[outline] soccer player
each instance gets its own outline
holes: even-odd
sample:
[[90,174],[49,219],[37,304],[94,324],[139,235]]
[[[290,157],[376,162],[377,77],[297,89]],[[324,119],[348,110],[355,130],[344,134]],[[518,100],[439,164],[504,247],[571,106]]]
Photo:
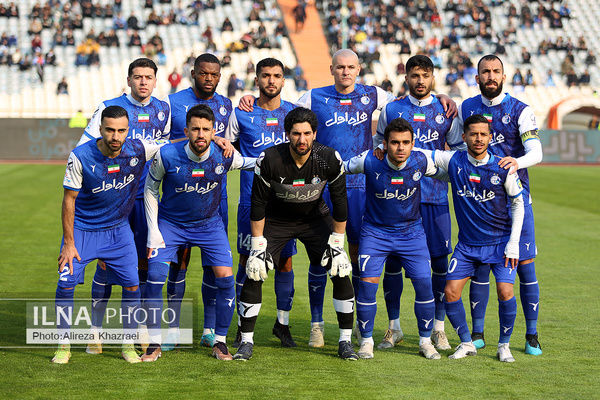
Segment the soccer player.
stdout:
[[[161,356],[160,319],[156,320],[151,315],[162,315],[162,289],[168,274],[168,263],[174,259],[179,248],[197,246],[202,250],[203,268],[212,268],[215,275],[216,295],[216,311],[215,342],[212,348],[214,356],[220,360],[232,360],[225,341],[233,313],[235,296],[232,260],[227,234],[218,211],[220,203],[221,189],[226,173],[233,169],[254,168],[254,159],[245,159],[236,152],[232,157],[225,157],[222,149],[212,143],[215,119],[213,112],[207,105],[196,105],[188,111],[186,119],[187,126],[184,130],[189,141],[166,146],[157,155],[150,169],[145,187],[145,204],[149,229],[148,246],[149,267],[146,290],[147,306],[151,316],[148,324],[151,342],[141,360],[150,362],[155,361]],[[159,205],[159,188],[162,182],[163,195]]]
[[[120,106],[109,105],[100,112],[100,138],[89,141],[75,148],[70,154],[63,183],[64,191],[62,210],[63,239],[58,262],[59,278],[56,293],[57,323],[59,332],[66,333],[70,330],[70,320],[66,316],[72,315],[75,286],[84,282],[84,271],[87,264],[95,259],[102,260],[106,266],[107,283],[122,285],[122,304],[123,326],[125,330],[137,329],[135,314],[140,302],[137,254],[133,234],[127,220],[135,201],[140,176],[143,172],[146,161],[151,159],[158,150],[160,143],[139,139],[128,139],[128,112]],[[69,340],[62,338],[52,361],[65,365],[71,357]],[[122,355],[127,362],[134,363],[141,361],[135,350],[131,341],[124,341]]]
[[[282,100],[280,94],[285,81],[283,64],[279,60],[272,58],[267,58],[257,62],[255,83],[259,90],[259,96],[254,103],[252,112],[246,112],[237,107],[232,114],[225,137],[235,145],[243,156],[257,157],[268,148],[281,143],[288,142],[283,122],[287,113],[295,107],[292,103]],[[277,302],[277,318],[272,331],[281,341],[282,347],[296,347],[289,329],[289,313],[291,309],[294,292],[294,274],[292,268],[292,256],[297,253],[295,240],[290,240],[283,249],[275,273],[275,290]],[[240,198],[238,208],[238,233],[237,248],[240,256],[236,278],[236,297],[239,301],[241,290],[246,277],[245,268],[251,248],[250,212],[251,200],[251,192],[254,175],[253,171],[241,171],[240,182]],[[239,327],[233,347],[239,347],[241,336]]]
[[[223,138],[232,110],[231,100],[215,92],[221,77],[221,67],[218,58],[211,54],[205,52],[196,58],[191,72],[192,86],[188,88],[169,95],[165,100],[170,106],[171,111],[167,120],[166,130],[170,135],[170,139],[185,137],[186,115],[189,109],[195,105],[202,104],[209,106],[213,111],[215,118],[215,135]],[[189,265],[190,249],[182,248],[178,253],[178,262],[171,264],[167,286],[167,295],[169,308],[175,312],[175,317],[170,326],[170,332],[162,347],[163,352],[173,349],[178,340],[179,314],[179,308],[185,293],[187,265]],[[203,280],[201,289],[204,315],[204,328],[200,343],[205,346],[210,347],[214,346],[216,315],[215,301],[217,290],[214,274],[210,266],[203,271]],[[226,232],[228,227],[228,208],[226,176],[222,185],[221,202],[219,210]]]
[[517,175],[499,165],[499,157],[489,153],[487,149],[492,139],[491,128],[487,118],[482,115],[475,114],[465,119],[463,139],[467,146],[467,151],[450,152],[434,151],[431,156],[436,166],[446,174],[452,186],[453,203],[459,230],[457,243],[449,265],[445,290],[445,303],[447,316],[462,341],[450,358],[457,359],[476,354],[477,350],[473,343],[466,320],[465,312],[461,297],[462,290],[469,279],[477,274],[479,268],[489,266],[495,276],[498,296],[500,331],[497,353],[498,359],[503,362],[515,362],[510,350],[509,343],[515,321],[517,305],[513,290],[515,271],[519,258],[519,243],[524,213],[523,188]]
[[[520,296],[526,322],[526,336],[525,353],[539,356],[542,352],[538,339],[537,326],[539,307],[539,286],[535,271],[535,258],[537,253],[528,168],[542,161],[542,145],[539,139],[537,123],[532,108],[506,93],[503,93],[503,84],[506,78],[501,60],[496,55],[486,55],[479,60],[477,80],[482,94],[465,100],[459,108],[459,114],[452,129],[462,130],[463,122],[470,115],[483,114],[491,124],[492,136],[489,149],[490,153],[500,157],[500,165],[512,171],[516,170],[524,188],[525,214],[520,244],[520,258],[517,270],[520,283]],[[484,334],[484,319],[489,296],[489,270],[480,267],[471,283],[470,290],[471,313],[473,322],[473,338],[476,348],[485,347]]]
[[406,119],[396,118],[387,125],[383,133],[383,145],[386,152],[385,160],[380,160],[369,150],[344,162],[344,168],[348,174],[364,173],[366,184],[366,207],[361,231],[359,248],[360,276],[357,300],[357,318],[362,339],[358,355],[362,358],[373,358],[373,327],[377,309],[376,295],[380,278],[384,264],[389,256],[394,255],[396,264],[404,267],[407,277],[411,278],[415,292],[414,310],[416,315],[419,334],[419,353],[428,359],[441,359],[440,355],[432,344],[431,335],[435,310],[431,276],[431,262],[420,210],[422,195],[421,185],[425,174],[430,176],[438,172],[433,163],[421,152],[411,152],[415,142],[413,128]]
[[[447,143],[453,149],[464,145],[460,134],[449,135],[453,118],[447,118],[438,97],[431,93],[434,83],[434,66],[429,57],[422,55],[410,57],[406,64],[406,80],[410,95],[387,104],[381,112],[373,142],[378,159],[383,159],[384,153],[380,147],[388,122],[400,117],[410,122],[415,132],[414,137],[416,147],[432,150],[444,150]],[[432,280],[435,302],[435,318],[433,324],[432,340],[438,350],[451,349],[444,331],[445,312],[443,299],[448,263],[448,254],[452,253],[451,238],[451,222],[447,197],[448,186],[446,182],[429,177],[422,177],[420,188],[420,212],[431,260]],[[389,255],[383,280],[384,295],[389,319],[389,326],[378,348],[390,348],[403,339],[403,334],[400,325],[399,315],[400,299],[403,286],[400,261],[393,255]]]
[[[359,359],[352,347],[351,338],[353,321],[354,299],[351,281],[348,276],[352,272],[344,247],[344,236],[347,207],[345,182],[341,158],[337,152],[331,148],[314,142],[318,123],[316,115],[308,109],[296,108],[288,113],[284,121],[284,127],[289,143],[281,143],[264,151],[258,158],[252,190],[251,221],[251,250],[246,267],[247,278],[244,283],[240,298],[241,331],[242,342],[233,358],[240,360],[249,360],[253,353],[253,331],[262,302],[262,284],[273,264],[278,262],[280,252],[289,240],[297,238],[305,245],[311,265],[321,265],[329,271],[333,285],[333,302],[337,315],[340,332],[338,354],[342,359],[353,360]],[[331,217],[323,199],[323,190],[328,183],[333,207]]]

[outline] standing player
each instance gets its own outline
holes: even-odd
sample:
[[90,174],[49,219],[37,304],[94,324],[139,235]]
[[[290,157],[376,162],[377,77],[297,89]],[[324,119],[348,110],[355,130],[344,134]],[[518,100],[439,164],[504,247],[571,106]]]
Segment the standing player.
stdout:
[[[213,111],[215,118],[215,135],[223,138],[232,110],[231,100],[215,92],[221,77],[221,67],[218,58],[211,54],[206,53],[197,57],[194,62],[194,67],[191,71],[192,86],[168,96],[165,100],[170,106],[170,112],[166,127],[171,139],[185,137],[184,130],[186,126],[186,115],[189,109],[195,105],[202,104],[209,106]],[[176,317],[170,325],[170,332],[161,350],[167,351],[172,349],[178,341],[179,331],[179,312],[181,300],[184,296],[185,292],[187,266],[189,265],[190,249],[182,248],[178,253],[178,262],[171,264],[167,286],[167,295],[169,308],[174,310]],[[202,345],[209,347],[214,345],[214,332],[216,320],[215,302],[217,290],[215,278],[212,268],[208,267],[203,270],[202,294],[204,317],[204,329],[201,341]],[[228,207],[226,177],[224,177],[219,211],[226,231],[228,227]]]
[[[471,115],[483,114],[491,124],[492,134],[489,152],[501,158],[500,165],[512,171],[518,169],[518,175],[524,187],[525,214],[519,250],[520,258],[517,270],[520,282],[520,298],[526,321],[526,336],[525,353],[533,355],[543,354],[538,340],[537,325],[539,306],[539,285],[536,277],[534,261],[537,253],[530,187],[527,168],[539,163],[542,159],[542,146],[538,134],[538,128],[532,108],[506,93],[502,92],[505,78],[502,61],[496,55],[486,55],[479,60],[477,80],[482,94],[465,100],[461,105],[454,129],[461,131],[465,119]],[[476,348],[486,347],[483,334],[485,313],[489,297],[489,270],[480,267],[470,287],[470,300],[473,325],[473,337]]]
[[511,174],[499,164],[500,158],[487,152],[492,137],[490,124],[485,116],[475,114],[465,119],[463,139],[467,145],[467,151],[451,152],[434,151],[431,156],[438,168],[447,174],[452,186],[453,203],[459,228],[458,239],[448,270],[445,292],[445,303],[447,315],[460,338],[461,343],[450,357],[456,359],[477,354],[468,328],[461,293],[467,281],[476,274],[477,269],[487,266],[493,271],[496,281],[499,305],[500,332],[497,353],[499,360],[505,362],[515,362],[508,345],[513,330],[517,306],[513,290],[515,275],[514,270],[518,263],[519,255],[519,240],[523,223],[524,208],[522,195],[524,191],[517,174]]
[[[102,260],[106,266],[107,283],[116,284],[123,286],[121,310],[124,330],[137,329],[134,315],[140,303],[140,294],[134,238],[127,219],[134,204],[140,177],[143,173],[145,162],[153,157],[160,145],[156,142],[137,139],[126,140],[128,133],[128,112],[120,106],[108,106],[100,112],[100,139],[89,141],[75,148],[70,155],[63,183],[64,191],[62,210],[63,239],[58,262],[59,278],[56,293],[57,316],[72,314],[75,286],[84,282],[84,271],[87,264],[95,259]],[[52,362],[65,364],[71,357],[69,339],[62,339]],[[141,362],[134,349],[132,341],[124,341],[122,357],[130,363]],[[70,323],[59,317],[57,321],[59,332],[69,332]]]
[[[344,235],[347,212],[346,190],[341,158],[335,150],[314,142],[318,123],[316,115],[308,109],[296,108],[288,113],[283,123],[289,143],[282,143],[268,149],[258,157],[252,189],[251,222],[251,249],[246,268],[247,276],[240,297],[240,306],[242,341],[234,358],[240,360],[249,360],[253,353],[253,331],[262,302],[262,284],[273,264],[278,262],[280,252],[291,239],[297,238],[304,243],[311,265],[321,265],[327,268],[333,284],[333,303],[337,314],[340,331],[338,354],[343,359],[354,360],[358,358],[352,347],[351,340],[354,300],[351,282],[348,276],[352,270],[344,249]],[[333,207],[331,217],[322,197],[325,184],[329,185]]]
[[413,129],[406,119],[396,118],[387,125],[383,133],[383,144],[386,155],[385,160],[380,160],[368,150],[363,153],[344,162],[345,171],[352,174],[363,173],[366,178],[366,207],[361,232],[359,250],[360,271],[359,292],[356,300],[357,314],[362,341],[358,355],[362,358],[373,358],[373,327],[377,309],[376,295],[380,278],[384,264],[389,256],[395,255],[395,263],[405,268],[407,277],[411,278],[415,292],[414,310],[416,315],[419,334],[419,353],[428,359],[441,359],[440,355],[432,344],[431,335],[435,310],[431,274],[431,263],[426,236],[421,218],[422,180],[425,175],[431,176],[437,172],[432,162],[421,152],[411,152],[415,141]]
[[[148,245],[149,264],[146,291],[148,309],[153,311],[150,315],[162,315],[162,288],[167,278],[169,261],[175,259],[178,248],[196,246],[201,247],[203,268],[212,268],[215,276],[216,294],[216,324],[213,354],[218,360],[232,360],[225,341],[234,309],[234,282],[232,270],[232,258],[226,231],[218,212],[221,194],[221,189],[226,173],[231,170],[254,166],[254,159],[245,159],[236,152],[232,157],[225,157],[222,149],[212,143],[215,119],[213,112],[207,105],[196,105],[188,111],[186,119],[187,126],[184,130],[189,141],[166,146],[157,155],[150,170],[145,187],[145,201],[147,220],[149,228]],[[141,360],[150,362],[155,361],[161,356],[160,320],[150,318],[149,327],[151,343]],[[159,205],[159,188],[162,182],[163,195]]]
[[[434,83],[434,66],[428,56],[417,55],[410,58],[406,64],[406,80],[409,90],[409,95],[386,105],[380,115],[376,134],[373,138],[375,151],[379,159],[383,159],[383,151],[377,148],[382,142],[388,122],[398,118],[403,118],[410,122],[415,132],[414,138],[416,147],[432,150],[444,150],[447,143],[453,149],[463,144],[460,134],[449,135],[453,118],[446,118],[444,109],[437,97],[431,93]],[[446,350],[450,348],[444,329],[445,312],[443,299],[448,263],[448,254],[452,253],[451,238],[451,222],[448,203],[448,183],[429,177],[424,177],[421,182],[420,199],[420,213],[425,231],[431,261],[432,283],[435,301],[435,316],[433,327],[432,340],[437,350]],[[389,320],[389,326],[378,348],[391,348],[403,338],[399,317],[400,299],[403,287],[401,271],[402,266],[397,258],[391,254],[386,264],[383,285]]]
[[[272,58],[266,58],[257,63],[255,83],[261,93],[254,103],[252,112],[246,112],[236,108],[232,114],[225,137],[236,145],[242,155],[248,157],[257,157],[268,148],[281,143],[288,142],[283,125],[284,118],[295,106],[291,103],[282,100],[280,94],[284,84],[284,70],[283,65],[279,60]],[[289,313],[291,309],[294,292],[294,274],[292,268],[292,256],[297,253],[295,241],[291,240],[282,250],[275,273],[275,288],[277,303],[277,319],[273,328],[273,333],[279,338],[284,347],[296,347],[289,329]],[[251,201],[251,192],[254,175],[253,171],[241,171],[240,182],[240,197],[238,209],[238,236],[237,245],[239,256],[238,271],[236,277],[236,297],[239,301],[241,289],[246,277],[245,268],[251,248],[250,211]],[[240,342],[239,325],[234,347],[238,347]]]

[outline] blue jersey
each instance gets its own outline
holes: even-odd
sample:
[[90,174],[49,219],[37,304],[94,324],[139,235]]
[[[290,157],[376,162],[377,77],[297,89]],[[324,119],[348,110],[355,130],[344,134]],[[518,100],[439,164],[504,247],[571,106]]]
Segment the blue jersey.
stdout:
[[[481,114],[485,116],[491,124],[492,132],[492,139],[488,148],[488,152],[501,158],[507,156],[518,158],[525,154],[524,142],[531,139],[538,139],[537,126],[533,110],[522,102],[506,93],[501,95],[494,99],[489,100],[480,95],[464,100],[459,109],[458,123],[455,127],[462,132],[464,120],[471,115]],[[527,193],[530,191],[529,180],[527,169],[523,168],[517,171]]]
[[[435,150],[444,150],[446,142],[452,148],[463,144],[461,134],[449,135],[452,119],[446,118],[444,109],[436,96],[432,95],[425,99],[419,100],[410,96],[388,103],[383,110],[379,118],[374,144],[378,146],[383,140],[383,134],[388,123],[397,118],[403,118],[413,126],[415,146],[422,149]],[[421,203],[448,205],[448,186],[446,182],[429,177],[424,177],[421,183]]]
[[[334,85],[310,90],[296,104],[310,109],[318,116],[317,141],[338,151],[344,161],[373,147],[372,116],[375,110],[381,110],[387,103],[393,99],[392,95],[375,86],[356,84],[354,91],[348,94],[339,94]],[[347,175],[347,188],[359,187],[364,189],[364,175]]]
[[187,111],[192,107],[199,104],[208,105],[212,110],[215,117],[215,134],[223,138],[232,110],[232,102],[227,98],[214,92],[212,99],[205,100],[198,98],[191,87],[169,95],[166,100],[171,108],[171,112],[169,120],[170,126],[170,139],[184,138],[184,129],[186,126],[186,119]]
[[96,140],[90,141],[75,148],[70,154],[63,184],[64,188],[79,192],[75,204],[75,212],[74,227],[81,230],[92,231],[102,230],[120,226],[128,223],[128,217],[133,207],[140,178],[143,172],[146,161],[152,158],[158,149],[159,144],[135,139],[127,139],[124,144],[120,153],[115,159],[104,156],[98,148]]
[[499,160],[497,156],[491,155],[486,159],[477,161],[470,157],[466,151],[450,152],[443,152],[435,151],[433,155],[435,165],[447,172],[452,186],[452,193],[456,217],[459,228],[458,240],[470,246],[483,246],[499,244],[508,241],[511,233],[512,222],[509,212],[509,196],[513,198],[521,195],[523,190],[520,182],[515,174],[509,175],[507,170],[498,165]]
[[350,173],[364,173],[366,182],[366,203],[364,221],[385,231],[394,233],[399,232],[409,235],[413,232],[423,234],[420,211],[421,179],[426,175],[432,175],[437,171],[431,161],[421,152],[413,152],[400,168],[390,163],[387,158],[379,161],[369,150],[345,163],[345,169]]
[[[100,138],[100,124],[102,111],[109,106],[118,106],[122,107],[127,111],[129,120],[129,129],[127,137],[133,139],[146,139],[151,140],[168,139],[169,135],[165,131],[168,117],[170,114],[170,106],[165,102],[151,96],[148,103],[142,104],[131,97],[131,95],[124,94],[116,98],[102,102],[94,113],[79,142],[78,145],[94,139]],[[139,186],[137,198],[143,198],[143,184]],[[140,179],[144,180],[149,166],[147,164]]]
[[[265,149],[281,143],[288,142],[284,128],[284,121],[286,114],[297,106],[289,102],[281,100],[280,107],[271,111],[259,107],[255,101],[252,112],[246,112],[237,108],[233,111],[225,137],[232,142],[238,141],[241,155],[245,157],[258,157]],[[242,170],[240,177],[240,205],[247,206],[251,206],[251,195],[254,171]]]

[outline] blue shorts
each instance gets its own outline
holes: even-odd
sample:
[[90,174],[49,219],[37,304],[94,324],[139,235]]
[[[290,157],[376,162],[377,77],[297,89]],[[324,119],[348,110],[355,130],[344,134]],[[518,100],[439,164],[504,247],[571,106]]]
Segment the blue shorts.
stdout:
[[64,288],[71,288],[84,283],[84,274],[86,265],[97,259],[104,261],[107,268],[107,282],[111,285],[119,285],[125,287],[139,286],[138,271],[138,261],[133,234],[128,224],[110,229],[98,231],[85,231],[74,228],[74,236],[75,246],[82,260],[73,259],[73,275],[70,275],[68,270],[59,274],[58,286]]
[[459,241],[455,248],[449,264],[446,280],[459,280],[470,277],[475,276],[475,269],[484,264],[489,264],[497,282],[504,282],[514,284],[516,271],[509,267],[505,267],[504,252],[506,246],[506,242],[494,245],[484,246],[471,246],[463,244]]
[[524,260],[531,259],[535,258],[537,254],[537,250],[535,238],[534,216],[533,215],[532,204],[526,204],[524,208],[524,217],[520,240],[519,256],[520,260]]
[[135,200],[133,208],[129,216],[129,222],[134,238],[138,260],[145,260],[147,253],[147,248],[146,248],[148,233],[145,209],[144,204],[144,198]]
[[420,209],[423,225],[427,239],[427,244],[431,258],[445,256],[452,253],[451,234],[451,219],[448,205],[427,204],[421,203]]
[[232,256],[228,239],[220,216],[215,216],[201,226],[190,228],[179,227],[159,217],[158,226],[165,242],[166,248],[155,249],[148,262],[160,262],[169,263],[173,261],[177,261],[177,252],[180,247],[191,247],[196,246],[201,249],[202,266],[221,266],[232,267]]
[[[359,241],[361,233],[361,228],[365,211],[366,193],[364,188],[347,188],[348,218],[347,216],[346,226],[347,242],[353,244],[359,244]],[[328,186],[326,186],[323,193],[323,198],[331,211],[332,209],[332,204],[330,199],[330,195],[328,190]]]
[[219,214],[222,220],[225,230],[226,234],[228,231],[228,201],[227,196],[223,197],[222,195],[219,207]]
[[431,278],[431,263],[424,230],[420,229],[407,235],[406,233],[391,234],[378,229],[374,226],[366,223],[362,225],[359,248],[359,263],[360,277],[379,277],[383,270],[384,264],[388,256],[394,256],[394,260],[398,262],[405,270],[405,275],[409,278],[414,279]]
[[[251,247],[250,211],[252,207],[239,204],[237,218],[238,225],[237,248],[239,254],[244,255],[249,255]],[[296,239],[292,239],[286,243],[280,254],[280,258],[289,258],[296,254],[297,254]]]

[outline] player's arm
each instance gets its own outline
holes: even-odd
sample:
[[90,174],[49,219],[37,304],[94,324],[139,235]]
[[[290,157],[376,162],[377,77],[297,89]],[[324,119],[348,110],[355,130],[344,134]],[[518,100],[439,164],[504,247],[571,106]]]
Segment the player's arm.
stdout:
[[364,168],[365,160],[369,152],[369,149],[359,155],[351,158],[343,162],[343,169],[346,174],[355,174],[364,173]]
[[241,169],[248,170],[254,169],[256,165],[257,158],[253,157],[245,157],[240,154],[236,149],[233,155],[233,161],[229,170]]
[[172,122],[172,108],[170,102],[170,95],[169,95],[165,97],[164,101],[168,104],[169,108],[169,112],[168,114],[167,121],[164,128],[163,133],[166,137],[170,137],[171,126]]
[[140,139],[144,147],[145,151],[146,161],[153,159],[161,147],[172,142],[177,142],[182,140],[179,139],[172,141],[161,139],[156,140],[152,139]]
[[506,169],[511,168],[510,172],[512,173],[519,169],[527,168],[535,165],[542,161],[543,156],[543,152],[538,130],[536,119],[532,108],[528,106],[522,112],[518,119],[519,133],[525,149],[525,153],[522,157],[515,158],[508,156],[501,159],[499,163],[500,166]]
[[381,87],[375,86],[377,97],[377,107],[376,109],[383,112],[384,107],[388,104],[392,102],[397,99],[395,95],[393,93],[385,91]]
[[87,142],[90,140],[94,140],[100,138],[100,128],[101,116],[102,112],[106,107],[103,101],[97,108],[85,129],[83,134],[76,146],[78,146]]
[[505,249],[505,267],[509,264],[513,269],[518,265],[519,257],[519,245],[520,239],[524,216],[524,203],[522,194],[523,189],[517,174],[509,174],[504,184],[504,187],[508,195],[511,202],[511,214],[512,224],[510,237]]
[[241,97],[238,106],[239,109],[246,112],[252,112],[253,110],[253,105],[256,99],[253,95],[248,94]]
[[303,94],[294,104],[298,107],[302,107],[304,108],[311,109],[312,102],[311,99],[312,99],[311,90],[309,90]]
[[439,99],[440,103],[443,107],[446,112],[446,117],[449,118],[453,118],[458,115],[458,108],[456,102],[453,100],[448,96],[444,94],[436,94],[435,96]]
[[451,157],[457,152],[453,151],[449,151],[435,150],[433,151],[416,147],[413,147],[413,151],[418,151],[425,155],[427,160],[427,167],[425,175],[441,180],[449,182],[448,167]]
[[144,204],[148,228],[147,247],[147,255],[149,258],[154,248],[165,248],[164,240],[158,226],[158,213],[159,191],[160,184],[164,177],[165,171],[160,152],[158,151],[151,165],[146,178],[144,189]]
[[458,106],[458,112],[457,116],[453,120],[450,129],[446,135],[446,141],[452,150],[466,150],[466,144],[464,144],[462,137],[464,130],[464,123],[462,113],[462,104]]
[[373,137],[373,144],[374,154],[379,160],[383,160],[384,155],[383,146],[384,135],[385,129],[388,125],[387,116],[387,104],[380,113],[378,121],[375,135]]
[[240,129],[239,124],[235,108],[230,115],[227,128],[226,127],[224,138],[230,141],[236,150],[240,151],[240,146],[239,141]]
[[76,258],[79,262],[81,259],[75,246],[74,239],[74,226],[75,204],[80,188],[81,190],[83,179],[82,166],[80,161],[72,152],[69,157],[63,183],[64,191],[61,216],[63,231],[63,245],[58,258],[58,269],[60,273],[67,266],[71,275],[73,274],[73,259]]

